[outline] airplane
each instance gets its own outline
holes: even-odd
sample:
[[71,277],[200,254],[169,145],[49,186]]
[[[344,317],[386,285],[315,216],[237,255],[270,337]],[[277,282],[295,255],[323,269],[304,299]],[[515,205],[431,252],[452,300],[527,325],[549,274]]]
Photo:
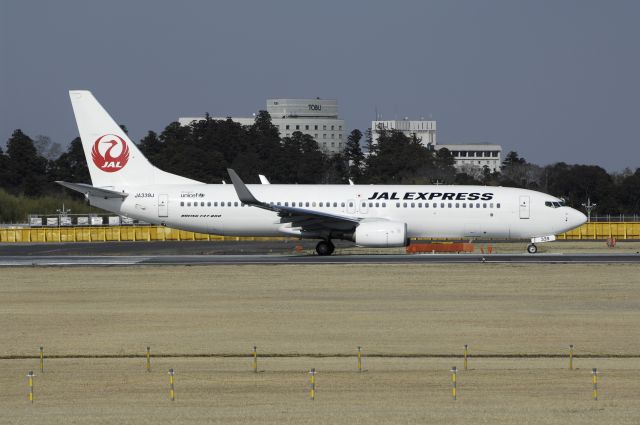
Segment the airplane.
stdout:
[[331,255],[335,250],[332,240],[347,240],[363,247],[405,247],[412,238],[505,239],[531,239],[526,251],[533,254],[538,251],[536,244],[555,240],[555,234],[566,232],[586,222],[586,215],[565,205],[562,200],[544,193],[519,188],[457,185],[327,185],[245,184],[234,170],[227,169],[232,184],[207,184],[163,171],[152,165],[89,91],[75,90],[69,93],[90,174],[92,184],[58,181],[61,185],[84,194],[91,205],[124,216],[178,229],[211,234],[239,236],[284,236],[318,240],[316,251],[318,255]]

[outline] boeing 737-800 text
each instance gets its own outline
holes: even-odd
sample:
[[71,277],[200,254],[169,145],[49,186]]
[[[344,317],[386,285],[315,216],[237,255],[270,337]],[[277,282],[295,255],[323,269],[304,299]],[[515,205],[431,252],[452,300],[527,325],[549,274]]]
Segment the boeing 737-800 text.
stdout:
[[93,184],[58,182],[63,186],[84,193],[91,205],[125,216],[178,229],[221,235],[246,236],[290,236],[320,240],[315,249],[319,255],[330,255],[334,249],[332,239],[350,240],[363,247],[399,247],[408,245],[411,238],[427,237],[471,239],[475,238],[530,239],[529,252],[537,252],[535,243],[555,240],[555,235],[575,228],[586,221],[585,214],[564,205],[562,200],[540,192],[515,188],[480,186],[419,185],[288,185],[272,184],[246,185],[232,169],[228,170],[233,185],[206,184],[160,170],[149,162],[89,91],[70,91],[70,97]]

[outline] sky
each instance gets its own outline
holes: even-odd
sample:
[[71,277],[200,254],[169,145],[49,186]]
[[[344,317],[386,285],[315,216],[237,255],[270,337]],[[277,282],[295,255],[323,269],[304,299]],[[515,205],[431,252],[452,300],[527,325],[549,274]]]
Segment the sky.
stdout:
[[559,162],[601,165],[609,171],[640,168],[640,133],[636,125],[640,117],[640,1],[505,0],[379,1],[141,1],[63,1],[1,0],[0,5],[0,145],[18,128],[32,137],[43,134],[66,147],[78,134],[67,92],[73,89],[89,89],[118,122],[126,125],[133,140],[138,142],[150,129],[159,132],[180,116],[248,116],[265,106],[266,98],[316,98],[338,99],[340,114],[349,129],[370,127],[376,111],[385,119],[432,117],[437,121],[439,143],[494,143],[502,145],[504,153],[514,150],[529,161],[542,165]]

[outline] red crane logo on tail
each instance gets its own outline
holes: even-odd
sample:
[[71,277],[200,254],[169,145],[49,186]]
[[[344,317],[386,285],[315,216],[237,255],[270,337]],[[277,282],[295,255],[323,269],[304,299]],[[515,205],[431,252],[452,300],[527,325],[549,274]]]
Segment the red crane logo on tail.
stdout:
[[112,134],[105,134],[97,139],[93,145],[92,154],[92,158],[95,165],[104,172],[116,172],[122,169],[128,161],[130,152],[127,143],[119,136]]

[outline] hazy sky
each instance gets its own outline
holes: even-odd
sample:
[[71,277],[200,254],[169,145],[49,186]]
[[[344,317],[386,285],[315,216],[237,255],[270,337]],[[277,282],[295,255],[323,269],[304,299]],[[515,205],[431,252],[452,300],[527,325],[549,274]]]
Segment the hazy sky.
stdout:
[[125,124],[136,142],[150,130],[159,131],[178,117],[204,114],[247,116],[264,107],[267,97],[312,97],[335,98],[349,129],[369,127],[376,110],[386,119],[432,117],[438,121],[438,143],[499,143],[505,151],[515,150],[530,161],[542,164],[559,162],[599,164],[611,171],[640,167],[640,140],[637,124],[640,119],[640,1],[632,1],[398,1],[254,1],[57,1],[1,0],[0,5],[0,140],[3,144],[18,127],[33,137],[42,133],[65,145],[78,134],[67,92],[71,89],[90,89],[118,122]]

